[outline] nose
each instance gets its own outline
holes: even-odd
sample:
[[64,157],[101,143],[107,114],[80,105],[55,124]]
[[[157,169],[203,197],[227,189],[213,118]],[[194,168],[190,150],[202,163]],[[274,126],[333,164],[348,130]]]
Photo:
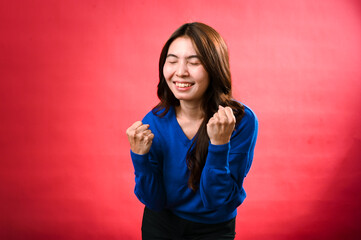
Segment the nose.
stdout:
[[189,74],[188,70],[187,65],[184,61],[180,61],[177,67],[176,72],[176,76],[179,77],[184,77],[189,75]]

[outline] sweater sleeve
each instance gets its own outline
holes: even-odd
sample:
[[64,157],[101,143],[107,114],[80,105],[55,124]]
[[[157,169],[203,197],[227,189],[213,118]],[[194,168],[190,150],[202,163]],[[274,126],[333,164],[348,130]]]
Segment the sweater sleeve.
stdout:
[[233,206],[239,206],[243,201],[246,195],[243,186],[243,182],[250,168],[253,159],[253,155],[258,131],[258,122],[256,117],[253,112],[247,109],[246,116],[245,114],[236,130],[233,134],[229,143],[222,145],[215,145],[209,144],[207,159],[201,176],[200,185],[200,193],[204,206],[209,209],[215,209],[227,204],[232,203]]
[[134,192],[138,199],[144,204],[151,209],[156,210],[163,210],[165,203],[165,193],[161,171],[160,172],[161,167],[158,161],[154,157],[152,153],[141,155],[131,152],[131,156],[135,172],[135,187]]
[[145,205],[149,208],[153,210],[161,210],[165,207],[166,199],[165,190],[163,180],[163,173],[162,169],[163,165],[163,159],[162,154],[160,150],[160,146],[162,146],[157,129],[154,115],[150,112],[143,118],[142,122],[145,124],[150,124],[149,128],[155,136],[151,147],[149,153],[142,155],[137,154],[130,151],[133,164],[134,168],[135,178],[135,185],[134,192],[138,199]]

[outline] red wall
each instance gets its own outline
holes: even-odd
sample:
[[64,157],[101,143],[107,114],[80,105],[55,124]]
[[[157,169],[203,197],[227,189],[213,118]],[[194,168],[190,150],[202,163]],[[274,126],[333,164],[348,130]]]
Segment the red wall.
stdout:
[[361,239],[361,233],[361,158],[361,2],[356,0],[300,1],[277,0],[211,1],[207,0],[159,1],[80,1],[2,0],[0,6],[0,239],[139,239],[143,205],[133,195],[134,178],[125,131],[130,124],[142,118],[157,102],[156,93],[158,57],[162,46],[171,33],[184,22],[199,21],[209,24],[220,32],[229,45],[235,97],[250,106],[259,116],[259,134],[253,166],[246,180],[247,199],[239,209],[237,221],[237,239],[278,239]]

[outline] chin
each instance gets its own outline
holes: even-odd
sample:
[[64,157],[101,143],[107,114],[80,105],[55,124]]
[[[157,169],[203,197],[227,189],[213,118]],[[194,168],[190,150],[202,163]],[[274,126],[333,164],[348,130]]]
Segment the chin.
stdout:
[[181,100],[188,100],[188,101],[193,99],[190,97],[175,95],[174,95],[176,99]]

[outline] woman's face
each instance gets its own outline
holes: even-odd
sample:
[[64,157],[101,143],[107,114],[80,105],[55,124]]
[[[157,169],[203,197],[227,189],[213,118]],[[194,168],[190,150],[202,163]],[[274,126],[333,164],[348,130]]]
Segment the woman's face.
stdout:
[[192,103],[199,104],[202,100],[203,96],[207,89],[209,84],[209,77],[200,60],[197,54],[190,38],[186,37],[179,37],[172,42],[168,50],[167,57],[163,69],[163,74],[169,87],[177,99],[181,101],[194,102]]

